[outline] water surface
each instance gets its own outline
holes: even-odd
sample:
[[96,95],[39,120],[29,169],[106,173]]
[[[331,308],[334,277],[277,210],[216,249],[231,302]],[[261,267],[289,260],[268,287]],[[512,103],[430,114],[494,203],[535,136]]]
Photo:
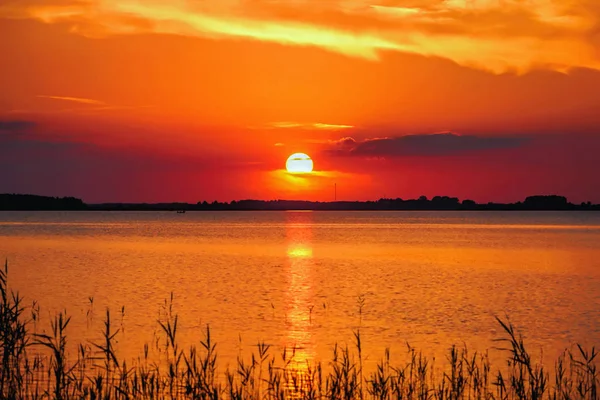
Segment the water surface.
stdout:
[[44,330],[51,315],[64,308],[73,318],[68,335],[72,343],[98,336],[105,308],[110,306],[120,333],[118,351],[125,360],[140,355],[144,344],[157,341],[157,320],[172,292],[181,327],[179,334],[182,344],[199,343],[204,325],[210,324],[222,363],[234,363],[237,354],[248,354],[259,339],[273,345],[277,351],[286,346],[297,346],[296,361],[329,361],[334,342],[352,344],[353,331],[360,327],[368,365],[380,357],[387,346],[401,356],[409,343],[440,359],[451,344],[465,344],[474,349],[490,349],[493,360],[505,357],[493,349],[502,333],[493,315],[509,316],[535,352],[554,357],[571,343],[600,344],[600,213],[580,212],[341,212],[126,212],[0,212],[0,256],[9,258],[10,284],[29,300],[38,300],[43,320],[36,329]]

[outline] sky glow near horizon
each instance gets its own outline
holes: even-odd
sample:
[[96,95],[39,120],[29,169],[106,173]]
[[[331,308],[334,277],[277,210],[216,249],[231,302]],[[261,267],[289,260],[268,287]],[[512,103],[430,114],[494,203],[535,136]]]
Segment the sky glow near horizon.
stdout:
[[[450,0],[214,1],[21,0],[0,4],[0,50],[3,55],[0,107],[0,191],[75,196],[91,201],[180,201],[288,198],[330,201],[332,185],[338,183],[338,199],[365,199],[449,195],[481,201],[516,201],[532,194],[563,194],[573,201],[600,201],[600,184],[595,176],[600,139],[600,5],[591,0]],[[312,175],[296,180],[280,174],[290,153],[307,152],[319,167]]]

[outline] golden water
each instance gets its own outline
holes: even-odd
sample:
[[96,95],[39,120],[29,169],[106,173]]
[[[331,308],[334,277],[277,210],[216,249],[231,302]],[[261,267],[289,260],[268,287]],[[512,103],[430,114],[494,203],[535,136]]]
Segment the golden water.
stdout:
[[509,316],[525,337],[534,353],[552,357],[573,343],[600,345],[600,213],[567,212],[192,212],[184,214],[151,212],[0,212],[0,257],[8,258],[10,284],[30,301],[37,300],[42,308],[38,331],[48,328],[49,317],[63,308],[73,317],[68,336],[71,343],[98,338],[106,306],[112,310],[116,328],[120,328],[117,350],[120,358],[129,360],[142,354],[144,343],[156,343],[159,315],[172,291],[174,295],[174,310],[179,316],[181,345],[199,344],[205,324],[210,324],[219,355],[219,364],[233,364],[238,354],[248,355],[262,339],[276,350],[296,346],[295,362],[329,361],[334,343],[353,345],[353,332],[360,326],[367,369],[390,346],[393,356],[405,354],[406,342],[440,359],[452,343],[490,352],[494,361],[505,356],[494,348],[502,334],[493,316]]

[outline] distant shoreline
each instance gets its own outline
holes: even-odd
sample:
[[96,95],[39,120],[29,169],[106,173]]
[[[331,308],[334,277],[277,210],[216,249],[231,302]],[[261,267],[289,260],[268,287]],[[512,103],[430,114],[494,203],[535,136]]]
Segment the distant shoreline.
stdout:
[[594,204],[587,202],[576,204],[570,203],[565,196],[549,195],[528,196],[523,202],[511,203],[477,203],[471,200],[460,200],[456,197],[436,196],[430,199],[422,195],[419,199],[388,199],[384,198],[374,201],[344,201],[324,202],[293,200],[245,200],[226,202],[215,202],[209,203],[205,201],[196,203],[116,203],[86,204],[80,199],[72,197],[65,197],[61,198],[32,195],[12,194],[0,194],[0,211],[174,211],[184,212],[191,211],[600,211],[600,204]]

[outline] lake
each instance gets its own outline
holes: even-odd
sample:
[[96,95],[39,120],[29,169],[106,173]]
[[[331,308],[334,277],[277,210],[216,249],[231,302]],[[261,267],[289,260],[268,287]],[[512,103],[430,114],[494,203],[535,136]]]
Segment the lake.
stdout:
[[190,212],[183,214],[165,212],[0,212],[0,257],[8,258],[10,286],[24,295],[28,304],[36,299],[41,309],[37,331],[48,330],[50,317],[63,308],[73,318],[68,330],[70,345],[98,338],[106,307],[110,308],[119,333],[117,351],[122,360],[140,356],[144,344],[161,340],[157,320],[164,317],[165,303],[173,292],[173,311],[179,315],[179,339],[183,345],[198,343],[209,323],[221,364],[234,364],[237,356],[251,353],[260,339],[277,351],[296,345],[296,362],[330,360],[334,343],[353,345],[353,332],[360,327],[367,367],[380,358],[388,346],[393,355],[403,356],[407,343],[440,360],[452,344],[488,351],[493,360],[505,359],[495,340],[505,337],[494,316],[509,316],[534,354],[552,358],[572,344],[600,345],[600,213],[588,212]]

